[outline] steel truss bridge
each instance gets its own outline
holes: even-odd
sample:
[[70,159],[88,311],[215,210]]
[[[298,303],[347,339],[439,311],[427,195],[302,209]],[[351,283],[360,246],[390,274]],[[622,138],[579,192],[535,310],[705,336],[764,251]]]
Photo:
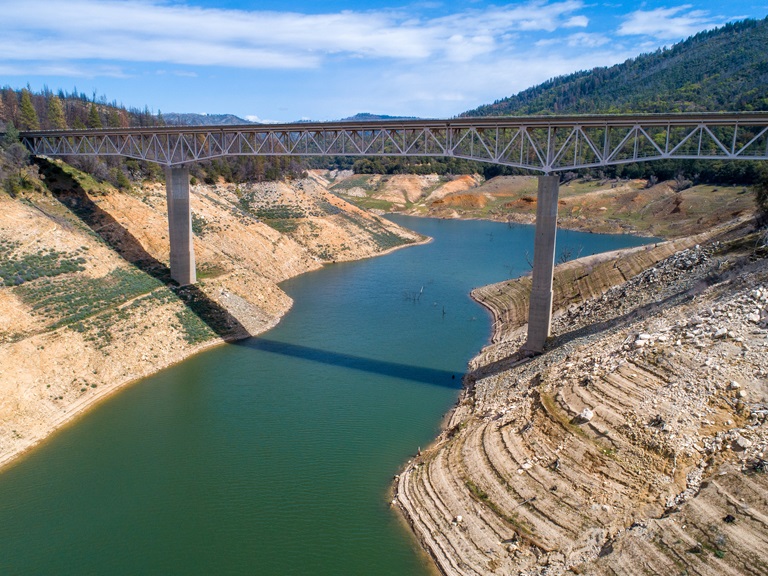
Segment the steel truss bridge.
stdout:
[[24,132],[21,140],[33,154],[48,156],[119,156],[152,162],[171,167],[228,156],[355,156],[452,157],[527,169],[545,173],[665,159],[764,160],[768,158],[768,113],[602,116],[493,117],[428,120],[302,123],[273,125],[185,126],[115,129]]
[[305,123],[273,125],[203,126],[166,126],[142,128],[24,132],[19,136],[32,154],[40,156],[121,156],[165,165],[169,228],[171,277],[181,285],[196,283],[189,183],[189,164],[229,156],[356,156],[449,157],[492,163],[540,172],[537,199],[536,227],[527,341],[524,348],[533,353],[542,353],[550,333],[559,181],[557,172],[657,160],[768,160],[768,113],[749,113],[607,116],[494,117],[429,120]]

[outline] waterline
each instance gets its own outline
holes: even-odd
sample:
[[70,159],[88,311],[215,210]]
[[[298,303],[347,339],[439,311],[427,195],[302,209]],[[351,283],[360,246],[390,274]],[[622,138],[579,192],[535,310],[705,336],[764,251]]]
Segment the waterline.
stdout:
[[[470,289],[528,271],[524,252],[532,250],[532,228],[487,222],[444,221],[396,217],[397,221],[436,240],[366,261],[338,264],[287,281],[284,286],[296,304],[277,327],[259,338],[213,348],[131,387],[107,400],[0,477],[0,573],[157,574],[428,574],[428,567],[387,503],[392,477],[412,453],[435,438],[442,417],[455,402],[467,363],[490,338],[490,316],[468,297]],[[584,254],[643,243],[642,239],[562,232],[558,242]]]

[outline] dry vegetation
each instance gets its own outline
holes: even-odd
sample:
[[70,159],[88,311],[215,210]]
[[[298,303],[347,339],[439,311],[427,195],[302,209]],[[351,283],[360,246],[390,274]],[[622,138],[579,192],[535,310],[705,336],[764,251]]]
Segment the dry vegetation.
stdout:
[[[495,314],[493,342],[472,363],[463,395],[438,442],[409,463],[396,482],[396,503],[445,574],[631,574],[636,573],[767,574],[768,512],[766,467],[768,396],[768,262],[757,235],[745,236],[753,198],[739,189],[696,186],[678,193],[670,182],[648,187],[644,181],[574,181],[561,187],[560,222],[574,228],[674,236],[674,241],[566,263],[558,268],[555,284],[556,317],[546,354],[535,358],[519,357],[527,312],[528,277],[487,286],[472,294]],[[182,290],[169,283],[164,187],[150,182],[122,194],[61,163],[41,164],[47,189],[0,199],[0,463],[5,463],[89,405],[122,386],[218,342],[258,333],[273,325],[292,304],[277,283],[327,262],[365,257],[422,239],[340,198],[377,210],[436,216],[531,221],[535,212],[536,179],[518,176],[481,181],[478,177],[372,176],[319,172],[293,183],[195,185],[192,190],[193,226],[200,284]]]

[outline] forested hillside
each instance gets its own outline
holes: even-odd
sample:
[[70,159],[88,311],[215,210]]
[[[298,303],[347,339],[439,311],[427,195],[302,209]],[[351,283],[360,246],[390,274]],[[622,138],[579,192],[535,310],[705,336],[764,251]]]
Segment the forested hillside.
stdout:
[[75,88],[71,93],[60,89],[55,93],[46,87],[40,92],[34,92],[28,89],[16,90],[6,86],[0,89],[0,132],[5,124],[12,123],[18,130],[61,129],[71,128],[76,129],[112,127],[150,126],[163,123],[162,116],[151,112],[147,106],[144,110],[125,107],[115,101],[108,102],[105,96],[99,97],[94,93],[91,98]]
[[[36,93],[27,88],[18,90],[7,86],[0,89],[0,133],[6,132],[0,139],[0,187],[13,194],[26,190],[39,189],[40,185],[35,166],[30,164],[29,154],[18,140],[18,131],[45,129],[78,129],[119,128],[164,125],[171,123],[200,123],[200,118],[209,118],[214,123],[231,123],[234,116],[226,115],[207,116],[170,114],[167,121],[159,111],[155,113],[147,107],[143,109],[127,108],[115,101],[108,102],[106,97],[79,93],[76,88],[71,93],[60,90],[56,93],[46,88]],[[306,166],[302,159],[285,157],[232,157],[196,163],[192,167],[193,181],[203,181],[210,184],[223,180],[227,182],[248,182],[271,181],[303,175]],[[107,182],[121,190],[144,180],[158,181],[164,178],[161,166],[152,163],[114,157],[72,157],[67,159],[69,164],[90,174],[100,182]]]
[[[616,114],[625,113],[672,113],[710,111],[768,111],[768,18],[763,20],[744,20],[698,34],[671,47],[644,54],[618,65],[593,69],[555,78],[509,97],[464,113],[460,116],[583,114],[594,113]],[[601,177],[670,179],[677,178],[695,183],[739,184],[748,185],[766,177],[760,162],[665,161],[608,167],[598,172]],[[520,174],[522,170],[472,162],[438,159],[436,167],[416,159],[385,159],[358,159],[353,166],[356,173],[412,173],[421,174],[431,167],[437,174],[477,172],[488,178],[501,174]]]
[[739,111],[768,110],[768,19],[742,21],[728,24],[720,28],[700,33],[671,47],[644,54],[612,67],[603,67],[558,77],[509,97],[464,113],[461,116],[526,115],[573,113],[656,113],[706,111]]

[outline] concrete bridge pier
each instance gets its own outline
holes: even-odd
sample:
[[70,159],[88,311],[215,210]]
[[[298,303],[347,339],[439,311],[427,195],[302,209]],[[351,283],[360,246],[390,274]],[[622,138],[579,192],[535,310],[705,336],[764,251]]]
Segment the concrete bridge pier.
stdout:
[[166,183],[170,250],[170,264],[171,278],[181,286],[189,285],[196,283],[196,273],[191,218],[189,179],[189,168],[185,166],[165,168]]
[[538,179],[537,210],[534,249],[534,260],[532,274],[532,285],[529,308],[529,316],[527,340],[523,350],[534,353],[541,353],[550,334],[551,325],[553,292],[552,292],[557,222],[559,187],[559,175],[540,175]]

